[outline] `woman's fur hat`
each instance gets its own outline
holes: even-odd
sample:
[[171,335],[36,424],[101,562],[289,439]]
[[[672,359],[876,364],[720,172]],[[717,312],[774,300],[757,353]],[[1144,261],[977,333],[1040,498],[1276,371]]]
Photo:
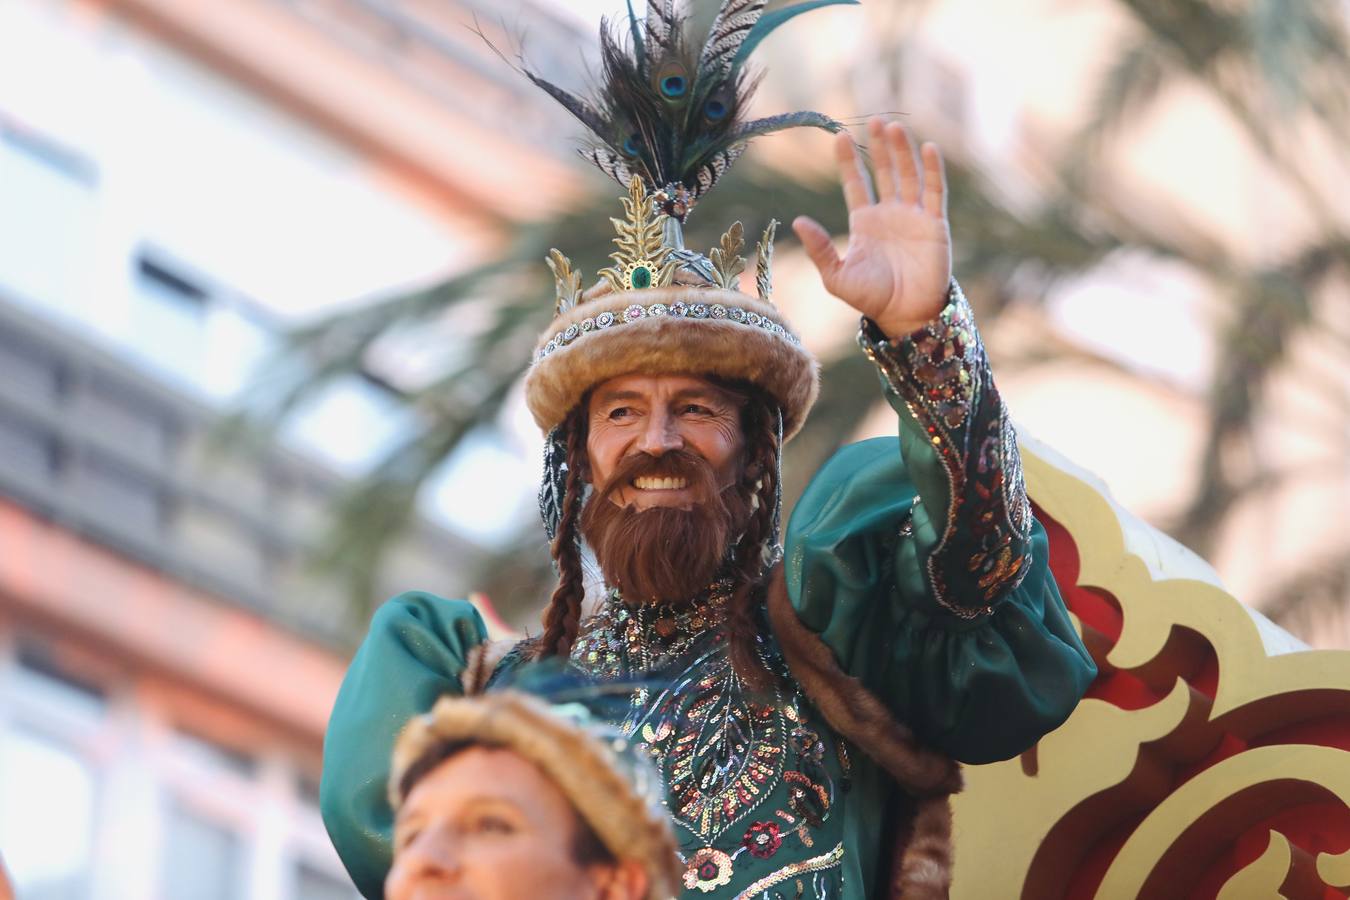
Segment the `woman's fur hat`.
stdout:
[[648,875],[648,900],[663,900],[678,893],[682,869],[668,815],[662,804],[663,790],[659,775],[626,737],[593,717],[581,703],[550,705],[521,691],[503,690],[467,697],[442,696],[429,713],[415,717],[405,727],[395,745],[388,789],[390,805],[397,812],[413,785],[403,784],[411,769],[450,746],[463,743],[509,749],[537,766],[562,792],[577,813],[616,859],[640,861]]

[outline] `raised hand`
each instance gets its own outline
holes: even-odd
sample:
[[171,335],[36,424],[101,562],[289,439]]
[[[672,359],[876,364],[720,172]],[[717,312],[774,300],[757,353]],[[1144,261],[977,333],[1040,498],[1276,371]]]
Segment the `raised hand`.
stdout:
[[875,322],[889,337],[899,337],[924,325],[944,308],[951,274],[951,238],[946,216],[946,182],[939,148],[931,142],[921,145],[922,173],[917,166],[907,130],[898,123],[884,124],[879,117],[868,123],[878,192],[875,201],[866,169],[851,137],[843,132],[836,140],[836,155],[849,216],[849,242],[841,259],[823,226],[803,215],[793,221],[793,228],[819,272],[826,289]]

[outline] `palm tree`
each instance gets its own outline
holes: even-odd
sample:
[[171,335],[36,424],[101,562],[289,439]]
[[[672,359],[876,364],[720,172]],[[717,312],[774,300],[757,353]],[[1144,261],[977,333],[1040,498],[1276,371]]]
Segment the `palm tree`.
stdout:
[[[1221,252],[1218,236],[1202,234],[1169,242],[1168,251],[1207,277],[1229,313],[1217,336],[1217,362],[1210,387],[1205,443],[1192,497],[1169,531],[1203,556],[1211,552],[1225,522],[1240,501],[1299,474],[1275,467],[1250,451],[1255,422],[1262,414],[1262,394],[1273,376],[1295,364],[1288,354],[1301,335],[1330,328],[1328,289],[1350,283],[1350,238],[1303,148],[1321,139],[1340,147],[1350,135],[1350,59],[1344,6],[1327,0],[1290,4],[1267,0],[1233,4],[1202,0],[1117,0],[1137,26],[1100,83],[1094,117],[1084,123],[1070,151],[1071,191],[1081,196],[1092,183],[1103,143],[1145,115],[1165,92],[1181,84],[1197,85],[1226,112],[1239,136],[1262,158],[1273,189],[1292,190],[1313,224],[1309,237],[1277,259],[1254,262]],[[1270,598],[1250,598],[1299,632],[1307,619],[1289,588],[1277,588]],[[1327,571],[1350,572],[1349,544],[1337,561],[1319,557],[1286,579],[1287,586],[1326,581]],[[1309,378],[1308,391],[1337,391],[1332,382]],[[1340,403],[1341,428],[1350,420],[1350,410]],[[1310,603],[1328,594],[1307,594]]]
[[[1194,548],[1204,551],[1239,498],[1266,485],[1273,474],[1244,480],[1231,470],[1223,449],[1250,432],[1264,381],[1282,364],[1293,335],[1317,325],[1316,290],[1336,278],[1344,284],[1350,265],[1346,236],[1282,128],[1321,128],[1338,137],[1344,133],[1350,66],[1341,11],[1329,0],[1293,4],[1255,0],[1243,11],[1217,0],[1111,0],[1139,26],[1100,81],[1094,113],[1071,141],[1051,149],[1064,177],[1045,186],[1036,206],[1013,208],[956,153],[950,167],[952,228],[959,237],[957,266],[986,323],[1013,297],[1041,299],[1056,282],[1087,271],[1123,248],[1180,261],[1205,274],[1230,306],[1211,391],[1207,441],[1196,492],[1173,530]],[[352,488],[333,515],[334,528],[320,543],[320,561],[345,573],[357,598],[368,603],[383,550],[408,520],[421,485],[473,430],[493,424],[503,400],[521,377],[534,341],[549,319],[552,281],[541,260],[551,246],[563,247],[584,269],[593,269],[609,254],[615,187],[596,178],[586,200],[553,220],[519,223],[513,243],[498,256],[426,290],[334,314],[290,333],[283,366],[272,368],[267,392],[255,394],[249,414],[272,427],[337,378],[356,372],[379,379],[370,364],[372,348],[410,328],[434,326],[475,307],[486,323],[448,349],[442,374],[416,389],[386,385],[415,424],[407,439]],[[1298,191],[1317,223],[1316,236],[1287,259],[1258,266],[1221,251],[1222,241],[1201,231],[1179,232],[1171,221],[1145,220],[1115,199],[1102,164],[1103,153],[1170,87],[1182,82],[1200,86],[1222,105],[1277,178]],[[714,246],[716,234],[704,231],[739,218],[751,222],[810,214],[836,233],[843,229],[843,208],[834,183],[786,176],[747,159],[701,204],[687,235],[691,246]],[[788,502],[800,492],[805,480],[857,427],[878,400],[867,362],[847,346],[824,354],[822,401],[789,451],[785,469]],[[507,615],[538,607],[551,577],[542,531],[531,530],[510,547],[511,566],[487,559],[477,582],[499,599]],[[877,63],[890,65],[905,34],[881,35],[873,49]]]

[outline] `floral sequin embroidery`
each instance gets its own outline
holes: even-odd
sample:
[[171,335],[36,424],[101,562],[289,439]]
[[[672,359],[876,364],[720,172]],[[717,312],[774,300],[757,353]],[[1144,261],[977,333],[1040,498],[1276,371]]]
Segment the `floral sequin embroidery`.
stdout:
[[756,821],[747,830],[742,839],[742,846],[753,856],[760,859],[769,859],[776,853],[781,846],[782,842],[781,830],[777,823],[771,822]]
[[683,878],[684,887],[707,893],[730,883],[733,869],[731,856],[722,851],[708,846],[695,852],[688,861]]

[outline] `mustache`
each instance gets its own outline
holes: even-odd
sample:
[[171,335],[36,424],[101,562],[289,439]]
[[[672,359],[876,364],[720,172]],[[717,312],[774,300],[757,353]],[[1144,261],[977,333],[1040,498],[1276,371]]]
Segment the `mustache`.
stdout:
[[662,478],[682,478],[686,480],[695,497],[702,501],[716,499],[722,492],[717,486],[715,473],[710,463],[702,457],[688,450],[681,449],[667,452],[659,456],[638,452],[627,455],[620,460],[607,483],[599,488],[593,497],[592,502],[610,500],[619,490],[631,485],[636,479],[645,477]]

